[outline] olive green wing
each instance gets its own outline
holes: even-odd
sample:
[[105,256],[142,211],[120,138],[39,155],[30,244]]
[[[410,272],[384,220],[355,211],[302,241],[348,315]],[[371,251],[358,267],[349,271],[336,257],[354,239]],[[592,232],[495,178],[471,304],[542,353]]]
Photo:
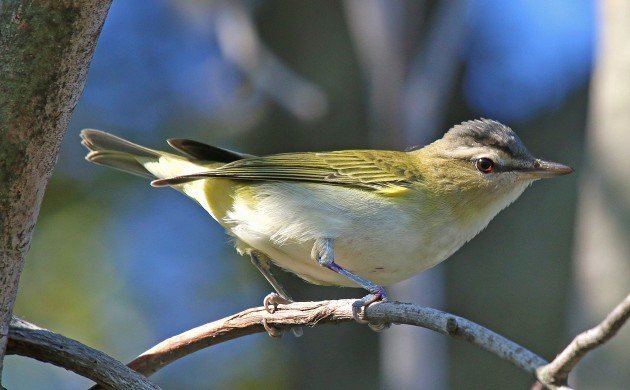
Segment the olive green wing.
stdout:
[[220,177],[243,180],[284,181],[294,181],[320,183],[349,186],[378,191],[394,192],[406,189],[412,181],[417,180],[416,169],[407,153],[395,151],[350,150],[344,151],[313,153],[291,153],[249,158],[235,161],[213,170],[203,173],[153,181],[153,185],[158,186],[179,184],[194,180],[215,177]]

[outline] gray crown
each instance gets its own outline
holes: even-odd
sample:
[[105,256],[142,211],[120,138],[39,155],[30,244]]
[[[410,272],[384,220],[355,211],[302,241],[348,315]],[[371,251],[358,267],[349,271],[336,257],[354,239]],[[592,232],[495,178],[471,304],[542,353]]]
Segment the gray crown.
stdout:
[[475,120],[467,121],[453,127],[445,134],[444,139],[453,144],[472,147],[481,145],[487,146],[501,150],[515,158],[529,158],[531,155],[515,132],[507,126],[497,121],[486,119]]

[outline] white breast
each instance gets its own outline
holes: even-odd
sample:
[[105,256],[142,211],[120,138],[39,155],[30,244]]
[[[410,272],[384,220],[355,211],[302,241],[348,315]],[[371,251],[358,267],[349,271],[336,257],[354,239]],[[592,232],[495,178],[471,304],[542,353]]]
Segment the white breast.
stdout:
[[242,250],[253,248],[264,252],[280,266],[314,283],[348,286],[355,286],[352,282],[321,266],[311,259],[311,249],[316,238],[334,238],[335,261],[341,266],[378,284],[388,285],[407,278],[442,261],[466,241],[458,229],[453,229],[450,215],[433,216],[439,223],[428,224],[416,217],[419,205],[400,206],[392,199],[364,191],[334,186],[271,182],[256,185],[254,202],[248,197],[236,198],[232,210],[228,212],[224,222],[231,234],[237,238],[237,247]]

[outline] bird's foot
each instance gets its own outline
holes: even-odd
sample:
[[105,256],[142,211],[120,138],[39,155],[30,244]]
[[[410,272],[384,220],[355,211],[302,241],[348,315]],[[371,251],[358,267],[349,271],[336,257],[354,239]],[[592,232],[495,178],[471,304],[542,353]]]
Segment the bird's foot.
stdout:
[[274,338],[278,338],[282,337],[283,333],[282,329],[279,328],[272,325],[267,322],[267,319],[263,319],[261,322],[265,330],[268,334],[269,336]]
[[266,296],[263,301],[263,305],[265,309],[268,313],[273,314],[277,309],[278,304],[288,304],[294,302],[289,299],[285,299],[275,292],[271,292]]
[[[271,314],[275,313],[277,309],[278,304],[289,304],[293,302],[293,300],[284,298],[275,292],[271,292],[265,297],[263,301],[263,305],[266,311]],[[273,326],[268,324],[266,320],[263,320],[262,324],[267,332],[271,337],[281,337],[283,333],[279,328]],[[301,337],[303,334],[303,330],[300,326],[291,328],[292,332],[295,337]]]
[[379,332],[390,327],[392,325],[388,323],[373,323],[362,318],[365,314],[364,313],[366,308],[371,304],[379,301],[384,302],[388,301],[388,298],[386,292],[383,288],[379,286],[375,291],[358,300],[353,303],[352,307],[352,311],[353,317],[357,323],[363,324],[367,324],[372,330]]

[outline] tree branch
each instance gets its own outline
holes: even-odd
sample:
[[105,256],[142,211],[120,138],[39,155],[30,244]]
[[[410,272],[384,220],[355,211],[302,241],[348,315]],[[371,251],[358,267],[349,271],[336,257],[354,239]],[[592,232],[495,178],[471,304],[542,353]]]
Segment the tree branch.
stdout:
[[[275,314],[269,314],[261,307],[249,309],[225,318],[195,328],[165,340],[142,354],[127,366],[145,375],[151,375],[168,364],[176,360],[203,348],[249,334],[264,332],[263,319],[268,325],[285,330],[296,325],[312,326],[329,323],[354,322],[351,307],[353,299],[314,302],[297,302],[287,305],[279,305]],[[388,322],[419,326],[472,343],[508,361],[529,373],[534,374],[536,368],[547,363],[544,359],[513,342],[481,326],[463,318],[434,309],[395,302],[381,302],[368,307],[365,318],[374,322]]]
[[587,353],[611,339],[630,317],[630,293],[622,302],[615,307],[599,325],[582,333],[575,337],[572,341],[552,362],[537,369],[536,372],[537,376],[542,383],[560,386],[566,385],[569,374],[577,364]]
[[60,145],[72,111],[82,91],[95,45],[112,0],[48,0],[30,1],[7,0],[0,2],[0,375],[12,312],[20,276],[46,185],[54,167]]
[[106,388],[127,389],[160,389],[143,376],[127,367],[122,363],[104,353],[89,347],[79,342],[36,326],[21,319],[14,317],[11,322],[7,354],[16,354],[26,356],[65,368],[92,380]]
[[[511,363],[537,378],[541,385],[551,389],[567,389],[566,382],[569,373],[583,356],[595,347],[604,343],[614,336],[630,316],[630,295],[614,309],[600,325],[577,336],[571,344],[551,363],[527,349],[484,327],[461,317],[434,309],[396,302],[381,302],[368,306],[364,318],[374,323],[385,322],[418,326],[465,341],[482,348]],[[286,305],[279,305],[275,314],[270,314],[262,307],[251,308],[222,319],[197,327],[165,340],[145,352],[129,363],[128,367],[145,376],[149,376],[169,364],[198,350],[246,335],[265,332],[265,325],[285,331],[295,326],[314,326],[319,324],[353,322],[352,307],[353,299],[313,302],[297,302]],[[12,322],[8,353],[23,355],[66,368],[98,382],[94,389],[111,387],[128,388],[126,384],[114,381],[139,381],[138,377],[130,375],[130,369],[121,369],[123,364],[102,353],[75,341],[16,319]],[[138,382],[138,388],[158,388],[148,382]]]

